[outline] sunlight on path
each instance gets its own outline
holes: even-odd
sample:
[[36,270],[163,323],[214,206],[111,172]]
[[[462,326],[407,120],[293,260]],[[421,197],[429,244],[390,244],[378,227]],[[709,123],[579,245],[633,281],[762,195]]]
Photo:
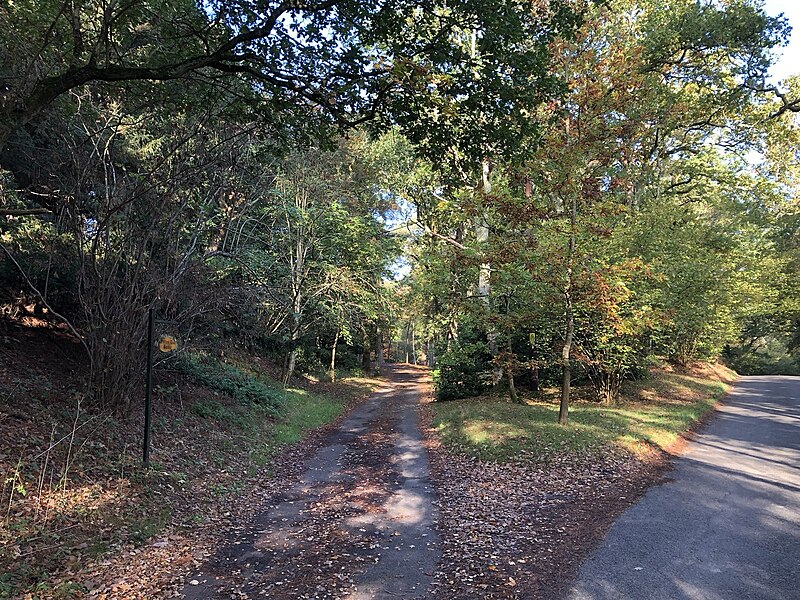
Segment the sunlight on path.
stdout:
[[184,598],[294,598],[298,597],[370,599],[388,597],[425,598],[441,551],[435,525],[437,517],[429,475],[429,466],[417,420],[417,409],[427,372],[408,366],[394,366],[387,368],[393,384],[379,389],[368,401],[353,411],[308,462],[300,479],[272,497],[270,507],[232,535],[229,542],[200,571],[188,577]]
[[642,500],[620,517],[598,550],[585,562],[569,595],[570,600],[628,599],[635,600],[659,599],[718,600],[743,597],[752,600],[782,600],[798,597],[797,583],[800,579],[800,377],[742,377],[710,424],[677,462],[668,482],[651,490]]

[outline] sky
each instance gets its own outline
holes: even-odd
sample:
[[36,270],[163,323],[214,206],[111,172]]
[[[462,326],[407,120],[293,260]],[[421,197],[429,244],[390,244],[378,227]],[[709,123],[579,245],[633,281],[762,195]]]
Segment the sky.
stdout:
[[784,79],[790,75],[800,74],[800,0],[765,0],[764,5],[765,11],[770,15],[777,15],[783,12],[793,29],[789,45],[780,51],[781,56],[778,62],[771,69],[772,78],[776,82]]

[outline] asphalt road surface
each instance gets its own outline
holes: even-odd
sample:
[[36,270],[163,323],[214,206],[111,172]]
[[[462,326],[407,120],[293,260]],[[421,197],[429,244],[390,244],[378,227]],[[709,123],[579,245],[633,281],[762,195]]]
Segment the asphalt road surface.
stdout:
[[567,595],[570,600],[626,599],[757,600],[800,600],[800,377],[763,376],[741,378],[712,422],[677,461],[666,483],[650,490],[646,496],[618,519],[599,548],[585,562]]

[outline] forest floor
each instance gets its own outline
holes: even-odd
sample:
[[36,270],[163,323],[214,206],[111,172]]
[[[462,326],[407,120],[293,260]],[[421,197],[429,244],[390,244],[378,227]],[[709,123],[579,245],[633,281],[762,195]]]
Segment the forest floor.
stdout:
[[0,472],[4,479],[0,535],[0,598],[196,598],[261,596],[295,598],[423,597],[448,598],[557,598],[580,563],[619,515],[662,475],[684,432],[711,410],[734,374],[710,365],[684,373],[661,371],[626,388],[624,401],[611,408],[576,399],[570,428],[555,427],[556,404],[549,391],[527,398],[527,408],[497,396],[434,404],[426,370],[402,367],[393,381],[351,378],[335,385],[309,381],[285,391],[270,378],[270,364],[233,352],[225,360],[266,387],[284,406],[277,419],[254,407],[244,407],[216,388],[210,376],[201,384],[184,373],[162,373],[157,380],[153,465],[147,470],[139,465],[141,419],[118,420],[114,415],[76,411],[77,385],[83,371],[79,349],[63,331],[29,327],[8,327],[0,338]]
[[6,323],[0,334],[0,517],[0,598],[157,598],[176,593],[182,586],[180,575],[206,559],[234,525],[248,518],[294,473],[298,472],[328,431],[341,421],[350,408],[366,400],[382,382],[376,379],[346,378],[334,384],[299,379],[288,391],[274,382],[272,365],[250,356],[227,357],[230,362],[248,361],[249,383],[257,379],[282,406],[276,419],[258,406],[243,406],[228,394],[179,372],[156,372],[153,417],[153,444],[150,469],[141,466],[142,410],[126,420],[79,405],[81,379],[87,371],[80,346],[65,332],[32,322]]

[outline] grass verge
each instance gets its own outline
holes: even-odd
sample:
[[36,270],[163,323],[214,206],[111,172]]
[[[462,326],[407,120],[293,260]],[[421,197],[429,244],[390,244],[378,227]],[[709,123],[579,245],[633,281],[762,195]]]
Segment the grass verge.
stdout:
[[233,406],[224,404],[216,399],[204,399],[195,401],[191,406],[192,412],[201,417],[222,421],[254,435],[252,437],[271,446],[292,443],[300,440],[306,432],[331,422],[342,412],[349,399],[348,395],[314,392],[300,388],[285,388],[264,372],[241,360],[231,364],[223,363],[207,357],[195,356],[185,358],[180,367],[183,372],[212,390],[226,394],[237,401]]
[[654,370],[648,378],[625,385],[621,400],[612,407],[585,400],[575,400],[570,407],[570,423],[566,426],[557,425],[558,405],[552,393],[526,397],[527,406],[521,406],[496,397],[483,397],[464,400],[433,403],[434,426],[447,449],[485,460],[504,462],[525,462],[546,463],[565,455],[587,459],[611,452],[624,452],[642,456],[655,449],[668,450],[683,434],[707,415],[728,389],[735,377],[734,373],[718,365],[699,365],[683,373],[664,370]]

